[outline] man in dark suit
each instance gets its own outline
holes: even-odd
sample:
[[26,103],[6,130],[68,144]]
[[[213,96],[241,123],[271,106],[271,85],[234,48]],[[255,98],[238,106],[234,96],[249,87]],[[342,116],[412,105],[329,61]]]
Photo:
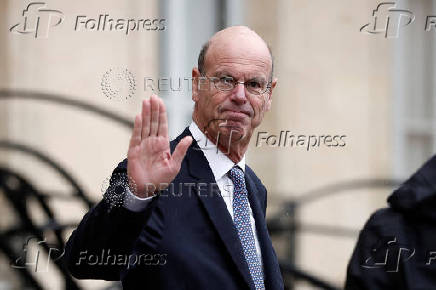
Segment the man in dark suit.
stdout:
[[[225,29],[215,34],[201,50],[197,67],[192,70],[193,84],[192,98],[195,103],[192,124],[173,141],[169,142],[166,111],[163,101],[155,95],[143,101],[141,114],[136,116],[127,157],[113,172],[106,198],[87,213],[67,243],[65,261],[72,275],[80,279],[121,280],[125,289],[283,289],[283,282],[278,263],[265,222],[267,199],[266,189],[251,169],[245,165],[245,154],[253,131],[261,122],[265,112],[270,110],[272,91],[278,80],[272,78],[272,57],[266,44],[255,32],[246,27],[239,26]],[[117,206],[117,196],[122,198],[122,206]]]

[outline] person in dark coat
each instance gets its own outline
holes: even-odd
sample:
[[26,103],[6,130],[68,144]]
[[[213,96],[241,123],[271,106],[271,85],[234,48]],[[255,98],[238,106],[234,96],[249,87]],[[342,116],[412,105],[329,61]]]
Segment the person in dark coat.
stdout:
[[426,163],[394,192],[388,199],[389,207],[377,210],[368,220],[360,234],[358,241],[348,265],[345,289],[349,290],[356,289],[393,289],[397,290],[406,289],[423,290],[436,289],[436,156],[434,156]]
[[215,34],[200,51],[198,68],[193,68],[192,98],[195,104],[191,124],[175,139],[169,142],[167,112],[163,100],[155,95],[142,102],[142,113],[136,116],[127,156],[113,172],[105,198],[87,213],[69,239],[66,245],[64,261],[71,274],[78,279],[122,280],[123,289],[144,289],[163,290],[184,289],[233,290],[252,289],[283,290],[283,281],[278,260],[271,241],[266,224],[267,192],[265,187],[251,168],[245,164],[245,154],[255,128],[260,125],[264,115],[271,107],[272,91],[278,81],[273,76],[272,56],[264,40],[248,27],[237,26],[227,28]]

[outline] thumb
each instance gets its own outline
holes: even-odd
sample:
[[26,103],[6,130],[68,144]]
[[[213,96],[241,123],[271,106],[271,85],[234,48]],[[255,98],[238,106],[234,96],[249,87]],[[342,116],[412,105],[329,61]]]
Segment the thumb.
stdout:
[[187,150],[191,144],[193,140],[191,136],[186,136],[178,143],[172,155],[172,158],[177,165],[180,165],[182,161],[186,154]]

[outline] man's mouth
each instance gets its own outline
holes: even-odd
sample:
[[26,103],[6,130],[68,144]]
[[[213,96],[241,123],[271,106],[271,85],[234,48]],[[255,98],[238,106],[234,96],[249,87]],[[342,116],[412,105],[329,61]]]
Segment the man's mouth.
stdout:
[[222,112],[225,113],[226,118],[230,120],[234,120],[236,121],[244,119],[247,117],[248,117],[251,115],[247,112],[243,111],[225,110]]

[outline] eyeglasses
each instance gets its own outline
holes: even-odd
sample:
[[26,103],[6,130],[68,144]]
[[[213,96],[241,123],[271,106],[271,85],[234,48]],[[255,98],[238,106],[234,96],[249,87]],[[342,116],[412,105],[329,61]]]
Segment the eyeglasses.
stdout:
[[243,84],[248,92],[257,95],[263,94],[268,91],[271,87],[271,82],[266,82],[262,80],[258,80],[254,79],[243,82],[235,80],[234,78],[229,76],[217,77],[212,77],[202,76],[208,79],[214,84],[215,88],[221,91],[230,91],[235,88],[237,84]]

